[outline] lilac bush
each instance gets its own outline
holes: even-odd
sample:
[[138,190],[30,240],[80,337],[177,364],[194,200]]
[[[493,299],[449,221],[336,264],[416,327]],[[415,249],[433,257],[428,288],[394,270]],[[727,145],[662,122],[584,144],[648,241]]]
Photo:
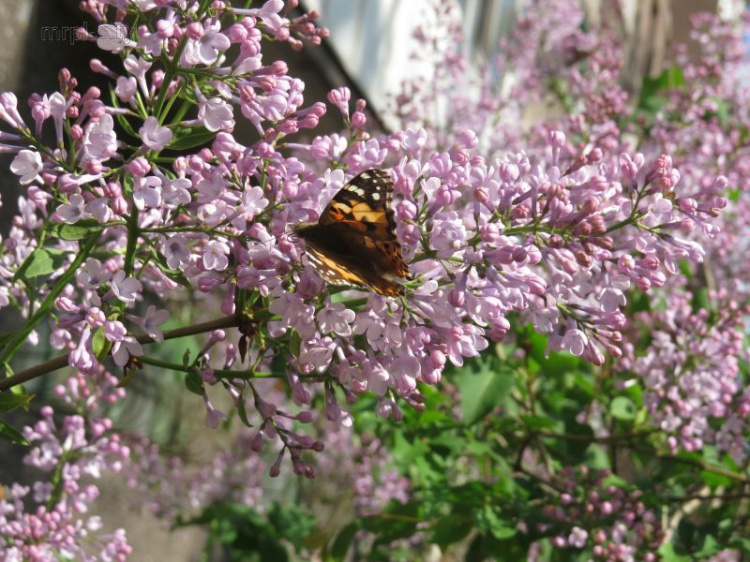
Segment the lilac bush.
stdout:
[[[312,533],[278,521],[308,518],[273,507],[261,474],[312,477],[352,487],[354,519],[343,529],[305,543],[306,553],[328,548],[343,559],[353,537],[367,532],[372,553],[383,545],[410,554],[434,544],[446,549],[479,530],[468,550],[479,558],[506,551],[544,559],[579,550],[601,560],[655,559],[685,550],[706,556],[743,547],[727,527],[710,535],[717,548],[683,543],[660,521],[659,508],[697,495],[682,475],[650,466],[652,459],[722,477],[704,483],[710,494],[746,498],[749,395],[745,388],[744,316],[747,308],[744,259],[727,249],[744,244],[747,116],[727,117],[746,91],[734,74],[744,60],[740,26],[700,15],[694,23],[702,54],[692,60],[683,52],[661,82],[646,82],[638,100],[621,87],[622,40],[612,28],[590,26],[582,8],[573,0],[544,0],[522,18],[494,61],[478,70],[461,57],[460,16],[453,2],[439,1],[415,32],[429,76],[405,81],[391,108],[392,131],[377,131],[362,100],[353,100],[347,87],[333,88],[325,101],[304,99],[305,85],[284,63],[262,57],[267,41],[316,46],[327,36],[315,12],[299,13],[296,1],[271,0],[247,9],[220,1],[167,0],[132,2],[109,0],[81,4],[99,25],[96,35],[81,29],[78,37],[120,57],[119,66],[92,59],[91,69],[109,79],[109,92],[81,87],[67,69],[59,72],[60,91],[30,97],[26,112],[12,93],[0,94],[1,140],[24,191],[0,254],[0,306],[20,310],[24,324],[1,339],[0,412],[29,404],[21,384],[65,366],[73,369],[57,401],[78,410],[56,434],[49,405],[38,425],[21,433],[0,420],[0,434],[29,444],[39,468],[58,467],[36,495],[43,534],[13,523],[26,513],[24,490],[13,487],[0,536],[10,556],[92,556],[122,558],[130,551],[123,534],[96,536],[97,522],[80,520],[96,488],[79,496],[78,472],[66,482],[61,474],[83,462],[59,443],[73,440],[97,470],[119,470],[122,461],[154,514],[181,525],[239,516],[226,505],[242,505],[245,524],[288,545]],[[385,169],[393,182],[395,232],[410,273],[399,296],[324,283],[294,225],[317,221],[330,199],[359,173]],[[211,429],[238,421],[228,448],[202,467],[191,467],[139,436],[122,446],[102,405],[120,400],[129,381],[146,369],[179,372]],[[15,354],[47,332],[60,357],[14,373]],[[184,343],[181,363],[158,354],[164,342],[203,334],[199,349]],[[552,98],[559,109],[532,122],[528,108]],[[319,122],[330,108],[341,120],[341,131],[324,133]],[[71,523],[62,534],[45,522],[51,512]],[[617,478],[623,449],[632,451],[631,465]],[[106,544],[107,552],[95,555],[82,545]],[[722,519],[746,517],[741,505]],[[54,146],[41,138],[54,130]]]
[[102,517],[88,512],[100,493],[98,487],[85,481],[110,473],[119,474],[130,457],[129,448],[121,442],[119,434],[113,431],[111,419],[90,415],[97,407],[88,400],[92,395],[102,401],[115,400],[122,390],[116,388],[117,379],[106,372],[86,380],[81,375],[69,378],[66,385],[59,385],[56,392],[64,401],[89,415],[73,414],[57,419],[50,405],[41,407],[39,422],[24,429],[23,435],[30,445],[23,464],[39,471],[46,476],[34,482],[33,486],[25,486],[15,483],[4,491],[4,497],[0,497],[0,556],[7,561],[35,560],[46,561],[65,559],[92,560],[124,560],[132,551],[123,528],[104,533]]

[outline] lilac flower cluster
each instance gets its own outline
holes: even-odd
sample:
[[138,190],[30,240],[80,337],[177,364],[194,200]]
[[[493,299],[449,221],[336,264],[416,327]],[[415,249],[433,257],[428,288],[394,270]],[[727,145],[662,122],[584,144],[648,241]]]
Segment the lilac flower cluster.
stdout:
[[[51,406],[44,406],[41,411],[41,419],[33,425],[24,429],[23,433],[32,445],[24,460],[25,464],[42,472],[45,476],[30,487],[17,484],[3,490],[5,496],[0,496],[0,558],[10,561],[31,560],[40,562],[55,561],[64,558],[86,560],[125,560],[131,550],[123,528],[109,533],[104,533],[101,517],[88,514],[89,508],[99,495],[99,488],[84,481],[90,478],[98,478],[105,473],[118,473],[129,460],[130,449],[122,444],[118,435],[112,431],[112,422],[105,418],[85,418],[79,415],[69,415],[56,422]],[[58,395],[64,395],[71,403],[82,404],[84,395],[92,396],[90,388],[85,391],[79,381],[72,377],[66,387],[58,387]]]
[[238,435],[231,447],[215,455],[211,461],[201,465],[197,463],[186,463],[176,456],[166,456],[158,446],[142,438],[131,436],[128,441],[132,450],[131,461],[126,471],[128,484],[139,492],[139,508],[144,507],[155,516],[166,521],[190,520],[215,503],[224,502],[235,502],[254,507],[262,512],[265,505],[261,485],[265,464],[258,454],[247,454],[254,447],[247,432]]
[[617,367],[625,371],[639,374],[645,387],[644,403],[650,415],[649,422],[657,426],[668,436],[667,444],[673,453],[680,449],[687,451],[698,451],[708,444],[714,445],[718,451],[727,451],[739,465],[747,459],[746,436],[750,427],[750,391],[743,386],[739,374],[739,362],[747,359],[747,352],[744,348],[744,323],[737,303],[727,298],[725,291],[709,298],[719,304],[714,312],[703,309],[694,312],[690,295],[673,289],[664,295],[664,308],[640,315],[643,328],[647,328],[652,343],[645,353],[635,358],[622,361]]
[[[35,134],[26,124],[11,93],[0,96],[0,119],[15,132],[3,133],[7,151],[17,152],[12,168],[28,186],[21,213],[3,247],[3,289],[34,323],[33,302],[15,276],[26,259],[41,247],[43,218],[61,226],[80,227],[89,235],[80,244],[63,236],[46,242],[48,250],[63,255],[64,267],[51,275],[52,323],[52,344],[69,351],[69,364],[81,373],[94,374],[108,353],[119,367],[133,368],[144,354],[143,335],[159,342],[169,312],[154,307],[138,314],[138,304],[150,294],[166,299],[178,289],[218,296],[224,314],[243,316],[246,328],[234,350],[250,364],[249,375],[272,371],[274,355],[288,360],[286,377],[298,406],[310,404],[309,385],[324,381],[327,418],[346,424],[351,422],[336,393],[349,399],[367,390],[378,395],[378,413],[399,418],[397,397],[418,408],[423,402],[416,383],[436,384],[448,362],[459,366],[507,334],[510,313],[520,313],[549,339],[551,349],[566,350],[600,366],[608,354],[619,356],[627,289],[661,287],[680,259],[702,261],[704,250],[686,235],[697,229],[711,232],[709,221],[725,203],[723,178],[698,186],[683,186],[669,156],[646,158],[619,149],[607,155],[600,147],[580,152],[561,130],[548,129],[537,151],[485,155],[477,132],[456,125],[444,144],[422,126],[374,137],[365,131],[367,119],[361,100],[350,112],[350,92],[344,88],[331,91],[327,100],[341,113],[347,133],[317,136],[308,144],[287,142],[286,135],[316,127],[327,106],[320,102],[304,106],[303,85],[282,62],[263,64],[262,34],[286,41],[318,40],[326,34],[312,26],[315,14],[288,19],[283,2],[273,0],[257,10],[241,10],[217,1],[209,11],[188,16],[172,1],[139,6],[156,19],[155,30],[139,27],[136,39],[104,22],[96,43],[123,56],[122,74],[95,61],[91,67],[113,79],[117,102],[107,106],[96,87],[79,94],[76,80],[62,71],[59,92],[30,99]],[[293,223],[314,219],[349,176],[370,168],[391,168],[395,187],[398,235],[415,282],[407,284],[406,299],[394,300],[370,293],[363,304],[354,292],[333,296],[307,261],[302,247],[285,236]],[[299,473],[311,474],[297,452],[323,446],[278,425],[277,405],[264,400],[249,382],[227,370],[236,357],[228,354],[223,371],[210,364],[207,349],[217,342],[213,338],[189,366],[206,386],[221,381],[240,410],[251,393],[265,437],[280,435]],[[154,157],[195,129],[217,133],[210,147],[160,162]],[[262,138],[245,146],[233,135],[236,107]],[[197,120],[170,123],[165,118],[176,99],[197,105]],[[109,5],[117,7],[116,23],[125,17],[126,4],[94,1],[88,8],[103,23]],[[51,117],[59,144],[46,148],[35,136]],[[203,388],[209,421],[214,425],[225,415],[214,408]],[[192,82],[209,70],[212,78],[199,88]],[[75,271],[75,282],[66,283],[65,268]],[[223,15],[236,21],[225,28]]]
[[593,471],[584,466],[579,468],[569,467],[555,475],[553,484],[557,490],[566,490],[559,495],[559,504],[545,506],[543,510],[546,521],[537,525],[539,531],[545,532],[552,528],[564,528],[563,532],[550,539],[555,548],[585,549],[593,555],[593,560],[605,560],[611,562],[623,562],[637,560],[652,562],[657,560],[656,551],[663,538],[663,530],[658,512],[646,506],[642,500],[640,491],[630,491],[607,470]]
[[[747,244],[748,197],[739,196],[750,184],[745,137],[750,120],[744,109],[748,86],[738,79],[749,61],[742,39],[749,17],[730,23],[710,14],[695,15],[692,37],[700,55],[688,57],[686,47],[679,51],[678,61],[685,83],[665,95],[665,107],[650,120],[634,112],[622,85],[622,42],[615,32],[580,31],[584,13],[580,3],[546,0],[519,20],[512,39],[504,43],[493,69],[472,78],[456,51],[458,30],[455,21],[443,21],[443,41],[434,41],[439,57],[428,51],[424,59],[448,61],[435,68],[435,81],[407,81],[394,116],[410,126],[428,125],[442,102],[451,109],[444,114],[456,119],[440,129],[441,136],[426,135],[445,146],[458,141],[461,124],[505,116],[522,123],[525,112],[552,90],[564,112],[558,117],[545,118],[542,124],[509,131],[509,127],[477,128],[479,146],[500,158],[522,145],[530,160],[569,159],[568,171],[595,160],[600,169],[618,165],[623,185],[632,186],[635,176],[628,168],[643,161],[625,155],[616,163],[611,155],[637,147],[647,158],[657,159],[645,178],[674,187],[654,196],[650,210],[632,221],[646,230],[659,221],[663,226],[660,243],[675,241],[689,256],[692,251],[707,253],[705,261],[691,270],[709,286],[709,309],[691,310],[690,295],[697,285],[688,276],[676,276],[679,255],[662,252],[641,256],[637,268],[652,274],[625,280],[605,268],[584,280],[596,288],[599,306],[616,311],[626,305],[624,293],[633,288],[666,287],[657,294],[666,307],[642,318],[640,333],[628,330],[624,359],[615,369],[628,372],[628,383],[644,386],[652,422],[669,434],[669,450],[699,450],[704,443],[716,444],[739,460],[745,458],[746,409],[737,362],[744,359],[742,327],[749,300],[745,280],[750,273],[742,250]],[[641,253],[653,243],[628,229],[621,232],[629,241],[611,232],[612,241]],[[662,210],[693,208],[695,215],[686,220],[676,215],[661,223]],[[576,331],[563,334],[565,345],[557,345],[553,327],[552,347],[574,351]],[[472,79],[477,83],[471,93],[458,92],[450,85]],[[561,133],[568,139],[556,155],[550,140]],[[617,342],[624,336],[613,328],[622,317],[605,322]],[[632,255],[623,257],[618,265],[633,264]],[[419,103],[407,104],[405,98],[417,96]],[[585,59],[587,73],[576,63]],[[732,107],[732,119],[721,118]],[[653,326],[660,327],[652,343]],[[537,330],[548,331],[536,320]],[[616,357],[620,351],[606,347]],[[565,287],[577,282],[565,279]]]

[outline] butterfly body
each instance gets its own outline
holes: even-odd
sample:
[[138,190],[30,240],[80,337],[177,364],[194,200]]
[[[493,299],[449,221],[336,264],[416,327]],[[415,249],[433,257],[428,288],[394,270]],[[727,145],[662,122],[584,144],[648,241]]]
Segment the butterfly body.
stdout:
[[391,296],[402,295],[404,291],[399,279],[411,279],[408,269],[401,256],[401,248],[395,233],[395,221],[391,207],[393,184],[387,172],[379,170],[368,170],[355,177],[338,192],[324,210],[317,223],[300,223],[293,227],[296,234],[305,241],[309,261],[325,281],[334,285],[365,286],[382,295]]

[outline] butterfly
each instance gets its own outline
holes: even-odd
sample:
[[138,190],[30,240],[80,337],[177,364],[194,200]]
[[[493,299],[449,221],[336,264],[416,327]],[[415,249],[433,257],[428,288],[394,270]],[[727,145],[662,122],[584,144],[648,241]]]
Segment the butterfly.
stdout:
[[393,187],[393,182],[387,171],[372,169],[363,172],[351,180],[336,194],[323,211],[317,223],[305,222],[294,225],[293,230],[305,242],[308,259],[320,276],[329,284],[362,287],[368,287],[379,294],[392,297],[405,294],[400,279],[412,279],[408,269],[402,258],[400,245],[395,233],[396,224],[391,206]]

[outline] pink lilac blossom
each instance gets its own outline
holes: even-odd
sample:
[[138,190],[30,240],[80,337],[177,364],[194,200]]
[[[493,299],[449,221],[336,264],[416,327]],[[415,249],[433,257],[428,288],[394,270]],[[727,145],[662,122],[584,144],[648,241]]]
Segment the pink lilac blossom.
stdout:
[[749,310],[742,310],[724,291],[709,297],[719,303],[714,314],[705,309],[694,311],[691,302],[692,296],[672,288],[664,297],[665,309],[639,314],[639,320],[648,328],[652,343],[643,354],[622,363],[623,377],[637,373],[642,379],[645,392],[643,401],[650,415],[649,423],[656,425],[667,437],[667,443],[671,450],[699,451],[709,444],[715,446],[718,451],[729,453],[739,465],[747,459],[746,436],[750,427],[750,393],[741,382],[739,364],[747,359],[747,352],[743,345],[745,324],[742,318]]
[[[384,404],[399,395],[415,407],[422,408],[418,382],[436,383],[447,362],[459,366],[505,336],[510,326],[508,315],[517,313],[549,337],[549,349],[568,351],[600,366],[608,355],[620,356],[626,291],[663,286],[678,260],[702,261],[703,247],[683,233],[713,235],[711,210],[724,206],[722,178],[696,185],[679,175],[667,153],[646,158],[617,145],[600,147],[581,160],[575,134],[551,128],[539,132],[529,152],[484,150],[482,134],[456,122],[444,138],[430,134],[412,110],[410,125],[389,135],[368,136],[363,103],[356,102],[347,133],[334,170],[313,156],[341,144],[341,135],[316,136],[310,145],[294,144],[294,154],[285,150],[284,137],[303,128],[314,128],[326,109],[320,102],[305,106],[304,85],[279,61],[264,66],[259,36],[265,31],[283,40],[322,37],[306,20],[285,20],[276,1],[256,10],[225,9],[238,19],[225,32],[217,12],[202,23],[182,21],[170,11],[169,28],[182,34],[184,50],[168,40],[164,49],[185,71],[212,64],[215,80],[200,96],[236,105],[263,137],[250,146],[243,146],[226,130],[216,136],[211,146],[175,159],[171,168],[149,162],[144,155],[164,149],[174,133],[151,114],[138,129],[144,145],[122,168],[116,165],[128,156],[126,144],[118,141],[113,115],[123,110],[105,105],[97,88],[78,94],[73,77],[61,74],[62,95],[78,128],[75,155],[87,173],[79,182],[60,172],[60,154],[35,152],[50,169],[43,171],[45,183],[61,186],[55,204],[57,220],[74,225],[94,214],[107,220],[101,242],[126,250],[107,259],[106,292],[82,276],[66,298],[76,303],[76,311],[65,310],[59,298],[56,340],[74,347],[69,364],[90,373],[99,367],[93,343],[96,332],[85,312],[92,305],[123,322],[126,334],[110,341],[116,364],[124,366],[144,351],[135,338],[146,322],[122,316],[122,306],[133,311],[147,292],[163,297],[180,284],[222,298],[222,311],[237,312],[235,289],[261,296],[268,311],[268,338],[244,338],[257,360],[252,368],[269,371],[274,349],[285,355],[291,341],[300,340],[288,362],[301,383],[328,382],[345,394],[374,391]],[[364,304],[331,303],[329,289],[318,280],[301,246],[287,237],[291,224],[316,218],[333,194],[353,175],[371,167],[390,168],[395,186],[397,233],[415,282],[406,285],[406,299],[395,300],[368,293]],[[182,87],[179,80],[162,84],[163,75],[131,44],[123,50],[125,72],[136,78],[143,97],[158,103]],[[16,231],[13,243],[25,231],[31,241],[39,205],[30,199],[25,229]],[[18,131],[25,130],[12,98],[5,96],[5,115]],[[456,25],[429,30],[431,41],[444,48]],[[347,424],[350,417],[329,391],[328,415]],[[11,279],[21,262],[14,261],[2,283],[24,304],[26,298]],[[329,97],[340,112],[348,112],[349,93],[339,88]],[[449,63],[441,72],[459,72],[463,67],[460,59],[443,52]],[[206,400],[208,419],[215,423],[218,414]],[[91,256],[82,263],[85,271],[98,267]],[[72,254],[75,243],[58,247]],[[226,50],[231,42],[239,43],[237,52]]]
[[[544,506],[542,510],[542,520],[537,525],[537,531],[545,533],[552,529],[564,529],[559,533],[549,540],[555,548],[575,550],[585,549],[593,555],[593,560],[604,560],[614,562],[641,560],[645,562],[654,562],[658,559],[656,551],[664,536],[659,513],[646,504],[641,491],[629,489],[607,471],[593,471],[584,466],[579,468],[569,467],[556,474],[551,482],[557,490],[565,490],[559,494],[557,503]],[[529,559],[536,559],[533,553]]]
[[[87,560],[105,560],[124,561],[131,552],[124,529],[118,529],[105,534],[100,516],[88,514],[89,508],[99,495],[98,487],[85,481],[100,478],[103,473],[118,473],[129,460],[130,449],[121,443],[119,435],[112,431],[112,422],[108,419],[75,415],[56,417],[51,407],[43,406],[41,419],[32,426],[24,428],[24,436],[32,443],[23,463],[49,476],[50,481],[39,480],[30,487],[13,484],[0,499],[0,556],[4,560],[31,560],[51,562],[64,558]],[[123,393],[116,387],[117,379],[102,371],[92,379],[73,377],[55,391],[71,405],[85,408],[88,413],[96,412],[97,405],[89,403],[86,396],[96,396],[102,403],[114,401]]]

